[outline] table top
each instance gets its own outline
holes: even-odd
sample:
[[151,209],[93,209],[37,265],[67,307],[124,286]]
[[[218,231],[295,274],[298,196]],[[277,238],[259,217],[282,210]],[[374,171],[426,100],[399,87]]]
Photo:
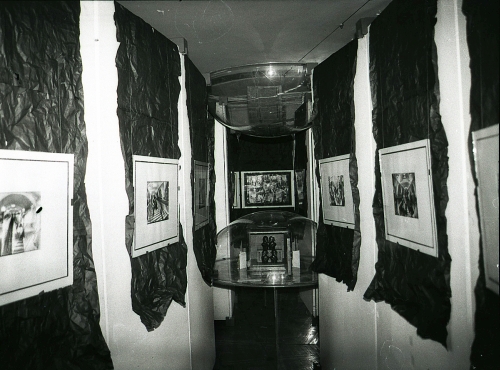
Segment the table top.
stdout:
[[286,271],[257,271],[250,269],[238,269],[239,258],[230,258],[218,260],[215,263],[214,269],[216,272],[213,277],[213,285],[221,287],[260,287],[279,288],[294,287],[313,288],[317,286],[318,282],[317,274],[309,269],[314,257],[301,257],[300,268],[293,268],[292,274],[288,275]]

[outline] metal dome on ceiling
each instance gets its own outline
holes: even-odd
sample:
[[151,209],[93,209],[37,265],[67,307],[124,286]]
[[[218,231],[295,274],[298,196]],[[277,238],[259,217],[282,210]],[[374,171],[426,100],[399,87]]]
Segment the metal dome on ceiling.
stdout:
[[218,121],[231,129],[251,136],[264,137],[276,137],[285,136],[299,132],[311,127],[313,118],[312,109],[312,95],[310,74],[306,63],[264,63],[223,69],[210,73],[210,82],[208,100],[208,110]]

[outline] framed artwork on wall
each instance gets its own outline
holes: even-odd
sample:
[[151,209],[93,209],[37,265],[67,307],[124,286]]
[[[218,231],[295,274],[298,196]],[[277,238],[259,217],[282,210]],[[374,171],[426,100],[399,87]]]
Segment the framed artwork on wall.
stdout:
[[134,241],[132,251],[133,258],[177,242],[179,237],[178,192],[178,160],[143,156],[133,155],[133,174],[134,190],[135,220]]
[[388,240],[432,256],[438,257],[437,233],[433,192],[430,149],[429,139],[409,143],[382,149],[379,152],[385,225],[385,236]]
[[483,250],[483,255],[486,283],[487,288],[499,294],[499,270],[498,266],[499,256],[499,124],[479,130],[472,133],[476,174],[478,182],[478,186],[477,190],[481,231]]
[[296,170],[295,173],[295,180],[297,192],[297,200],[299,205],[303,205],[304,201],[306,197],[305,183],[306,181],[306,171],[307,170],[304,169],[300,170]]
[[240,173],[238,172],[234,172],[233,175],[233,209],[237,209],[241,208],[241,196],[240,177]]
[[207,224],[209,219],[209,167],[208,163],[196,161],[194,161],[194,199],[193,203],[194,215],[194,228],[197,230]]
[[278,170],[276,171],[241,171],[241,178],[242,208],[270,208],[291,207],[295,206],[293,170]]
[[355,224],[354,211],[354,205],[350,181],[349,170],[349,164],[350,154],[338,156],[319,160],[321,191],[323,215],[325,224],[329,224],[340,227],[344,227],[354,229]]
[[23,299],[73,284],[73,209],[72,205],[73,193],[74,154],[68,154],[18,151],[14,150],[0,150],[0,306]]

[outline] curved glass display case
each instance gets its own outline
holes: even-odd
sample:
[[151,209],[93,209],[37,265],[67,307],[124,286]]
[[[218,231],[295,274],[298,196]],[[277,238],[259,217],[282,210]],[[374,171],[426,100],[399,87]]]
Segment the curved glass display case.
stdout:
[[285,136],[299,132],[308,128],[312,125],[313,115],[312,96],[310,72],[306,63],[265,63],[233,67],[211,72],[208,100],[208,110],[217,120],[226,126],[238,132],[257,137],[276,137]]
[[309,269],[313,259],[313,248],[315,240],[317,226],[315,222],[305,217],[290,212],[278,211],[261,211],[246,215],[234,221],[217,234],[217,258],[215,265],[214,285],[231,286],[250,286],[287,287],[291,286],[314,287],[317,283],[317,275]]

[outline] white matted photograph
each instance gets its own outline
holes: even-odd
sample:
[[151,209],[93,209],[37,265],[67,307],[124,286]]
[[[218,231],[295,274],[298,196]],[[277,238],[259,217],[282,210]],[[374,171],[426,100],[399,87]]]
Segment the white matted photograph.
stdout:
[[340,227],[354,229],[355,225],[354,210],[354,206],[350,181],[349,170],[349,164],[350,154],[346,154],[340,156],[332,157],[319,160],[320,177],[321,187],[321,198],[324,223]]
[[379,152],[385,224],[385,235],[386,239],[393,242],[435,257],[438,255],[437,233],[432,179],[430,145],[429,139],[382,149]]
[[483,251],[483,255],[486,283],[487,288],[499,295],[499,269],[498,265],[499,257],[499,125],[498,124],[476,131],[472,133],[476,174],[478,182],[478,186],[477,190]]
[[207,224],[209,219],[209,167],[208,163],[198,161],[194,161],[194,199],[193,203],[194,215],[194,228],[197,230]]
[[9,150],[0,150],[0,275],[0,306],[46,292],[73,284],[73,209],[72,205],[73,193],[74,154],[66,154]]
[[133,258],[177,242],[179,238],[178,193],[178,160],[143,156],[133,155],[133,174],[134,190],[135,220],[134,241],[132,251]]

